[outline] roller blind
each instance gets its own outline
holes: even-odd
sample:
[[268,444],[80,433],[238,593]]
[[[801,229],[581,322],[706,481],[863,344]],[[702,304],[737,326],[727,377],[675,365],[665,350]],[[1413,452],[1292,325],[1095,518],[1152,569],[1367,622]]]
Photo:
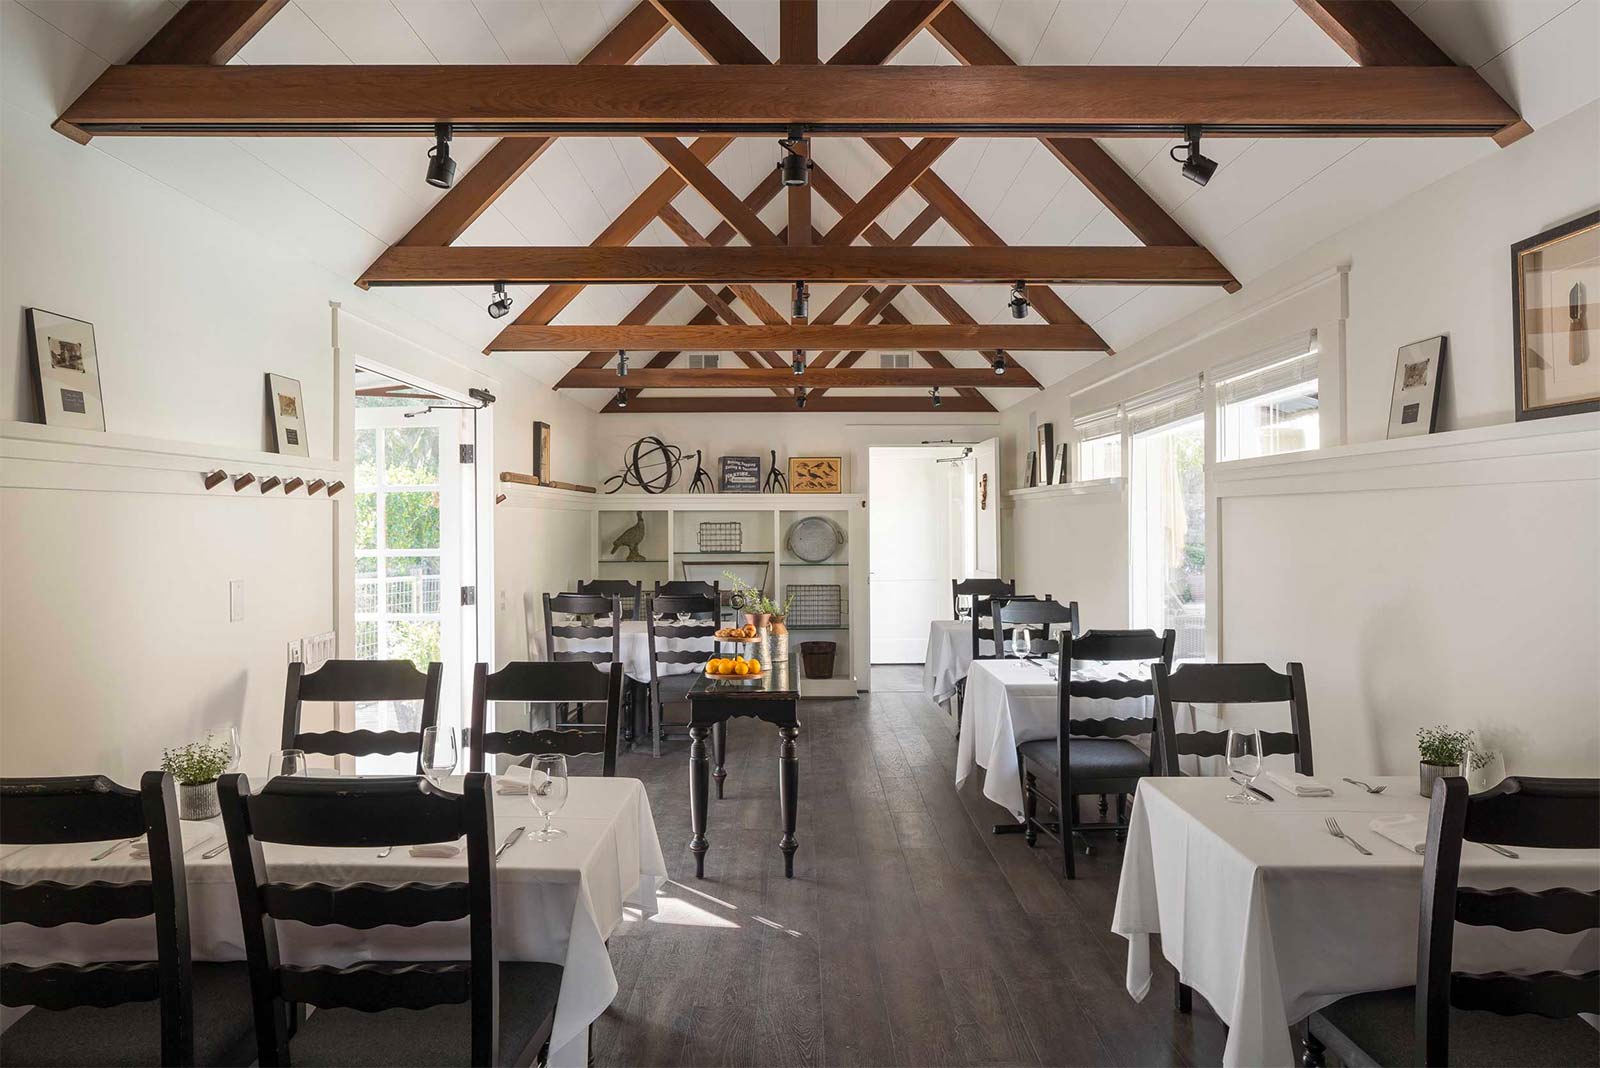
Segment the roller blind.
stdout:
[[1137,406],[1130,406],[1128,413],[1129,433],[1135,435],[1163,425],[1192,417],[1201,413],[1201,390],[1196,383],[1141,401]]
[[1318,355],[1316,347],[1316,335],[1313,331],[1257,354],[1247,361],[1246,369],[1236,370],[1216,383],[1216,402],[1224,406],[1248,400],[1317,379],[1318,372]]
[[1073,421],[1073,430],[1077,440],[1084,441],[1116,434],[1119,432],[1120,411],[1114,408],[1083,416]]

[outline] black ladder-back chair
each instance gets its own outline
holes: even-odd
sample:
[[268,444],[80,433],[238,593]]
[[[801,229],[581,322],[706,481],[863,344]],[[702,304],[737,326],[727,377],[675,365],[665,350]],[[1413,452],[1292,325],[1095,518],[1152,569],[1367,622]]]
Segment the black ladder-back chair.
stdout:
[[[1210,704],[1286,703],[1290,704],[1291,732],[1261,731],[1263,755],[1293,755],[1295,771],[1310,776],[1313,772],[1309,711],[1302,664],[1290,662],[1282,674],[1262,663],[1186,664],[1171,672],[1159,665],[1152,667],[1152,686],[1155,697],[1158,730],[1156,751],[1161,775],[1180,776],[1179,757],[1185,755],[1212,757],[1226,756],[1227,731],[1198,731],[1181,734],[1176,733],[1173,703]],[[1192,1010],[1192,990],[1181,982],[1177,988],[1177,1008],[1185,1014]]]
[[[582,662],[565,663],[516,661],[491,674],[484,663],[475,665],[469,742],[469,771],[484,772],[486,754],[507,754],[522,757],[551,752],[572,755],[601,755],[603,777],[615,775],[623,681],[622,664],[614,663],[604,672]],[[491,702],[553,703],[563,705],[604,704],[603,723],[580,722],[566,726],[536,730],[488,731],[487,705]]]
[[[1043,637],[1030,642],[1029,656],[1054,654],[1060,651],[1060,641],[1048,637],[1051,627],[1065,625],[1069,634],[1075,638],[1079,633],[1080,619],[1077,601],[1057,602],[1047,597],[1042,601],[1022,598],[994,599],[995,636],[1013,635],[1017,629],[1029,626],[1043,627]],[[1004,658],[1007,654],[1005,647],[997,642],[995,646],[997,658]]]
[[[418,775],[352,779],[275,777],[254,795],[244,774],[228,774],[219,781],[219,794],[243,926],[260,1064],[372,1064],[463,1063],[488,1065],[532,1063],[550,1036],[562,971],[558,964],[499,963],[495,941],[496,895],[493,814],[488,776],[469,772],[458,795],[439,789]],[[274,882],[263,860],[262,843],[357,849],[453,842],[466,837],[466,882],[340,885]],[[280,961],[276,923],[285,921],[366,931],[389,925],[406,927],[468,919],[468,961],[363,961],[346,967],[285,965]],[[290,1040],[283,1023],[288,1005],[317,1006]]]
[[578,595],[616,597],[620,599],[621,618],[625,620],[635,620],[640,619],[643,583],[617,579],[597,579],[577,582],[577,591]]
[[[440,663],[431,663],[424,674],[408,660],[329,660],[315,672],[304,673],[304,664],[291,663],[288,668],[281,741],[281,748],[304,750],[307,754],[361,756],[411,753],[416,755],[416,770],[420,775],[422,731],[437,724],[443,669]],[[355,702],[420,701],[422,706],[418,730],[373,732],[369,730],[309,732],[300,730],[302,706],[304,702]]]
[[[1061,844],[1066,878],[1075,879],[1074,835],[1087,831],[1127,831],[1125,796],[1136,790],[1139,779],[1150,772],[1152,759],[1128,739],[1156,736],[1156,714],[1121,718],[1072,718],[1071,699],[1122,699],[1151,696],[1153,687],[1148,679],[1126,680],[1072,679],[1070,667],[1074,661],[1148,661],[1169,668],[1175,645],[1175,632],[1169,629],[1160,634],[1150,630],[1090,630],[1080,637],[1064,636],[1060,642],[1061,663],[1057,684],[1057,737],[1022,743],[1017,749],[1024,779],[1026,841],[1032,847],[1040,830]],[[1078,821],[1076,799],[1081,795],[1117,796],[1117,819],[1084,825]],[[1037,819],[1037,805],[1042,799],[1055,810],[1058,822],[1054,827]]]
[[[720,604],[712,596],[656,596],[646,620],[651,673],[649,708],[651,720],[653,755],[658,757],[665,728],[664,711],[667,703],[686,701],[690,689],[700,676],[699,670],[665,675],[660,670],[660,665],[697,665],[701,668],[716,655],[719,647],[714,639],[705,650],[666,650],[658,647],[658,637],[713,639],[720,622]],[[680,614],[692,617],[693,622],[683,625],[664,626]]]
[[1453,969],[1453,943],[1457,924],[1519,932],[1539,930],[1572,935],[1600,928],[1600,887],[1555,888],[1533,893],[1512,888],[1470,889],[1458,885],[1463,841],[1529,848],[1594,850],[1600,847],[1600,779],[1510,778],[1484,793],[1469,796],[1465,778],[1437,779],[1431,797],[1420,903],[1417,986],[1349,996],[1313,1014],[1307,1022],[1304,1065],[1322,1065],[1325,1049],[1332,1049],[1344,1064],[1420,1065],[1473,1064],[1594,1064],[1600,1057],[1600,1036],[1576,1014],[1600,1012],[1600,971],[1468,974]]
[[240,965],[192,963],[182,840],[173,780],[161,771],[147,771],[137,791],[100,776],[0,780],[0,844],[93,843],[148,835],[150,879],[124,883],[96,882],[69,886],[58,882],[0,883],[0,920],[50,929],[65,924],[96,925],[120,919],[154,917],[157,960],[0,966],[0,1002],[9,1007],[35,1006],[0,1037],[0,1063],[22,1065],[157,1063],[165,1065],[248,1064],[254,1057],[247,971]]
[[[546,643],[549,660],[553,662],[585,662],[605,668],[620,662],[621,608],[619,597],[565,593],[554,595],[546,593],[543,598]],[[558,648],[558,640],[609,639],[609,649],[583,650]],[[591,623],[570,617],[592,617]],[[568,618],[558,622],[557,615]]]
[[669,596],[711,596],[717,605],[717,623],[720,628],[722,619],[722,593],[719,582],[707,582],[692,580],[675,580],[664,582],[657,580],[654,589],[654,597]]
[[[974,660],[1000,658],[1005,657],[1005,644],[1009,639],[1014,628],[1002,622],[999,614],[1005,605],[1035,602],[1054,602],[1054,596],[1048,593],[1042,597],[1023,594],[975,598],[973,606],[972,651]],[[983,653],[983,644],[984,640],[989,640],[993,653]],[[1073,632],[1077,633],[1077,625],[1074,621]]]
[[973,578],[961,580],[952,580],[952,618],[959,620],[963,597],[969,598],[969,602],[975,613],[979,598],[1014,595],[1016,591],[1015,579],[995,579]]

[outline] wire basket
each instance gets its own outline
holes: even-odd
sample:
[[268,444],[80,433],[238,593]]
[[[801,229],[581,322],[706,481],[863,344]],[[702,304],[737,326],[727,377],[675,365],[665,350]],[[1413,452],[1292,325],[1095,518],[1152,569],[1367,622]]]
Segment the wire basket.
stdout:
[[703,552],[742,552],[742,523],[738,521],[709,521],[698,524],[697,541],[699,550]]
[[794,598],[785,622],[790,627],[837,627],[843,624],[843,605],[842,586],[835,584],[789,584],[785,591]]

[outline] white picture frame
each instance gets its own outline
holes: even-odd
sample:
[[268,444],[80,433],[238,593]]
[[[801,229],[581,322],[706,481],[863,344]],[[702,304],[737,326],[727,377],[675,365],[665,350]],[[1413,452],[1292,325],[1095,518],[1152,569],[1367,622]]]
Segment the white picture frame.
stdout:
[[1404,345],[1398,351],[1387,437],[1391,439],[1430,434],[1435,431],[1441,382],[1448,342],[1443,335]]
[[32,352],[39,409],[44,425],[78,428],[104,432],[106,428],[99,366],[93,324],[37,308],[29,308],[26,312],[29,347]]
[[276,451],[281,454],[289,455],[310,456],[306,430],[305,411],[301,383],[297,380],[269,373],[266,375],[267,401],[272,424]]

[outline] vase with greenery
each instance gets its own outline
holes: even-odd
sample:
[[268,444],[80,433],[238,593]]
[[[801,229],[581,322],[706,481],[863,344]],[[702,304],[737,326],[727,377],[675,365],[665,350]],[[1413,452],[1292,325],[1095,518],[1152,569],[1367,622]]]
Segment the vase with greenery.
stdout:
[[724,571],[724,577],[729,581],[732,591],[731,601],[735,609],[743,613],[747,623],[756,627],[761,639],[761,657],[764,662],[775,662],[787,659],[789,646],[786,618],[795,599],[792,593],[780,605],[730,571]]
[[172,775],[177,784],[180,818],[187,820],[211,819],[221,813],[217,790],[217,779],[227,770],[232,760],[232,753],[226,744],[214,744],[208,741],[190,743],[175,749],[164,749],[161,765],[162,770]]
[[1419,783],[1421,796],[1431,797],[1434,783],[1438,778],[1460,776],[1463,755],[1474,749],[1473,731],[1469,730],[1457,730],[1444,725],[1417,729],[1417,740],[1419,755]]

